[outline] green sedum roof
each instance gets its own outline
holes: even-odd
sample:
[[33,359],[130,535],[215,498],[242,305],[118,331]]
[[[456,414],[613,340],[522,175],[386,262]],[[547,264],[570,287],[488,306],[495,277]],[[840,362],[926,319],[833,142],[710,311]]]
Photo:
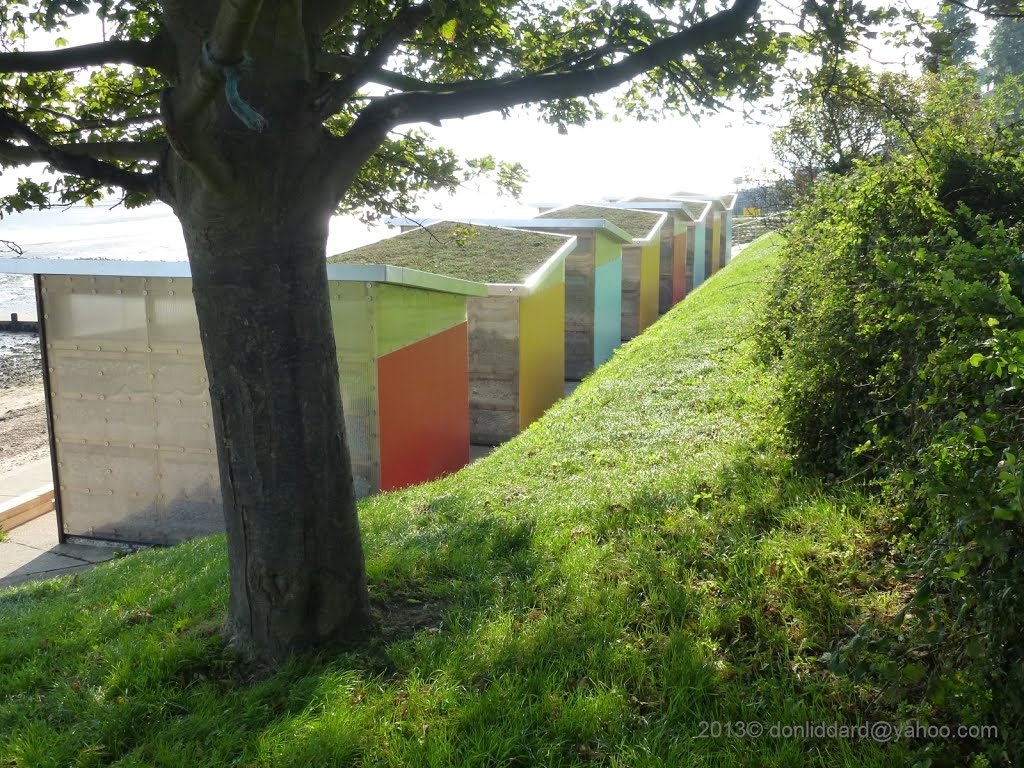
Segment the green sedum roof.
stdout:
[[561,248],[569,238],[561,235],[446,222],[440,222],[330,257],[329,263],[377,264],[408,268],[482,283],[522,283]]
[[572,219],[603,219],[619,227],[633,238],[646,238],[652,229],[656,225],[662,214],[629,209],[587,205],[576,205],[548,211],[537,218]]

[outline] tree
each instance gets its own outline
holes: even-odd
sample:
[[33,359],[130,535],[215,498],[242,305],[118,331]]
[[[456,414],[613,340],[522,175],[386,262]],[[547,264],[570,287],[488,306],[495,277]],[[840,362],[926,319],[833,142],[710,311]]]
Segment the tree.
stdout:
[[973,21],[967,8],[956,3],[941,7],[934,20],[934,29],[926,34],[926,51],[919,59],[926,70],[936,73],[946,66],[959,66],[967,64],[977,50],[974,37],[977,31],[977,24]]
[[803,192],[820,173],[847,173],[857,161],[884,154],[893,146],[899,125],[908,121],[918,108],[912,81],[906,75],[890,73],[875,74],[865,68],[835,58],[807,77],[799,89],[787,123],[772,135],[773,152],[779,164],[791,173],[797,192]]
[[[786,38],[761,19],[761,0],[739,0],[722,7],[649,3],[422,0],[103,0],[93,9],[83,0],[41,0],[30,7],[0,0],[0,165],[14,167],[42,161],[61,176],[55,183],[26,180],[2,203],[8,212],[49,201],[88,201],[121,189],[126,206],[162,199],[180,220],[188,252],[212,401],[232,582],[224,637],[247,653],[271,659],[356,638],[373,628],[344,428],[326,282],[325,251],[329,217],[340,208],[373,214],[410,205],[418,189],[451,185],[465,169],[450,152],[430,147],[422,133],[394,134],[398,126],[456,118],[533,102],[559,128],[589,119],[598,109],[589,96],[622,85],[616,100],[621,111],[639,116],[714,108],[729,94],[753,99],[769,92],[772,68],[786,56]],[[23,40],[33,31],[60,31],[72,16],[96,13],[113,33],[101,41],[35,53],[24,50]],[[806,0],[801,13],[837,45],[863,8]]]
[[990,82],[1000,84],[1008,78],[1024,75],[1024,18],[1008,16],[996,19],[985,54]]

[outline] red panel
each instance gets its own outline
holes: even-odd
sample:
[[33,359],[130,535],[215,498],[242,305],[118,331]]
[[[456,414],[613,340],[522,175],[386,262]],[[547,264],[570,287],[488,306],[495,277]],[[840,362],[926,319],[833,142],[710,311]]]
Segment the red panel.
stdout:
[[469,460],[468,323],[461,324],[379,358],[378,373],[381,490],[392,490],[433,479],[462,468]]
[[686,295],[686,234],[675,235],[673,239],[673,256],[672,301],[673,305],[683,300]]

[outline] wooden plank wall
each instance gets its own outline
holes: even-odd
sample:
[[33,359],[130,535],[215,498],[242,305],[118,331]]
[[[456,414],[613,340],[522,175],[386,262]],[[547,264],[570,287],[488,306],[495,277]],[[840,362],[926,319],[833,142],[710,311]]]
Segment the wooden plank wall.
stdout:
[[471,297],[467,303],[469,330],[469,367],[470,443],[483,445],[496,445],[513,437],[519,430],[520,343],[519,334],[520,299],[516,296],[491,296],[487,297]]
[[566,258],[565,295],[566,309],[565,332],[565,377],[570,380],[580,380],[594,369],[594,345],[595,237],[592,231],[576,232],[577,240],[576,250]]

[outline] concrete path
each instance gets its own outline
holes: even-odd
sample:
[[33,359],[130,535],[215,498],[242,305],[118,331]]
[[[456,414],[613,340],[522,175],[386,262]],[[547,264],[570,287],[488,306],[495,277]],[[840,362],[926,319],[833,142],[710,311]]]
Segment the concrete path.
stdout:
[[59,544],[56,513],[51,512],[10,531],[0,545],[0,589],[28,581],[72,574],[85,570],[98,563],[113,559],[117,551],[115,547],[78,543]]
[[22,466],[0,475],[0,505],[35,489],[53,483],[52,469],[50,459],[46,457]]
[[[114,557],[117,549],[111,546],[76,543],[59,544],[56,512],[51,512],[11,530],[0,543],[0,589],[31,580],[49,578],[79,572]],[[50,461],[47,457],[0,475],[0,503],[53,482]]]

